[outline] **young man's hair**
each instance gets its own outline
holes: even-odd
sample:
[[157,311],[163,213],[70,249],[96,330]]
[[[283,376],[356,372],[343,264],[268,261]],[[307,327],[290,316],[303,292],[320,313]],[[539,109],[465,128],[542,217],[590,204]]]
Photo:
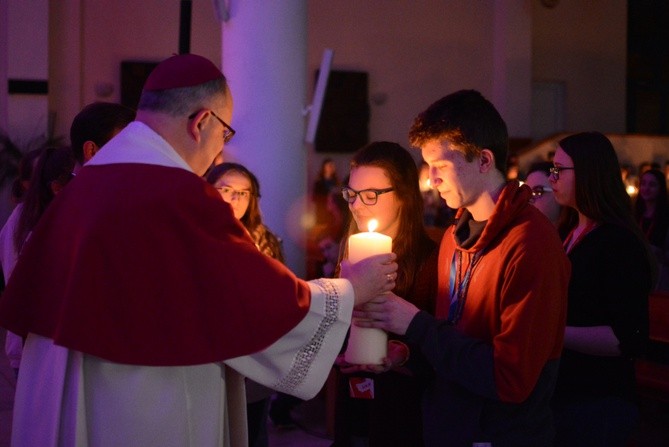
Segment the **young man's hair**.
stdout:
[[505,122],[493,105],[476,90],[461,90],[444,97],[434,103],[416,117],[409,132],[409,139],[412,146],[420,147],[430,140],[446,140],[452,144],[465,155],[466,160],[470,162],[479,155],[482,149],[488,149],[494,154],[496,169],[505,175],[508,152],[508,132]]
[[75,117],[70,128],[70,137],[72,152],[75,158],[81,165],[85,162],[84,157],[83,146],[86,141],[93,141],[99,148],[107,143],[118,129],[122,129],[135,119],[135,111],[121,104],[104,102],[94,102],[84,107]]

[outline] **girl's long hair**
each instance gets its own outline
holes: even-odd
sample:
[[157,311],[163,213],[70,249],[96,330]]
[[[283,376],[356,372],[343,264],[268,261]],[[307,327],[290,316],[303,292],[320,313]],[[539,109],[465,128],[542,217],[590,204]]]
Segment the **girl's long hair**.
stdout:
[[55,196],[54,187],[64,187],[73,176],[74,158],[70,147],[48,147],[40,154],[22,203],[22,208],[14,235],[14,245],[16,252],[20,251],[29,234],[37,224],[39,220]]
[[631,200],[627,192],[620,173],[620,165],[614,148],[609,139],[599,132],[583,132],[566,137],[559,141],[558,146],[573,160],[575,179],[575,197],[577,210],[587,217],[598,222],[602,222],[622,226],[630,230],[646,248],[647,257],[652,271],[656,267],[656,263],[650,251],[647,241],[635,219],[632,211]]
[[[353,157],[350,163],[351,169],[363,166],[379,167],[384,171],[390,180],[395,196],[400,204],[398,233],[393,240],[393,252],[397,254],[398,272],[395,291],[401,296],[411,288],[424,258],[420,256],[429,254],[428,248],[434,244],[426,232],[423,220],[423,199],[419,188],[418,171],[415,161],[406,149],[395,142],[372,142],[358,151]],[[347,241],[349,236],[359,232],[355,220],[351,219],[348,229],[341,242],[339,262],[348,257]]]

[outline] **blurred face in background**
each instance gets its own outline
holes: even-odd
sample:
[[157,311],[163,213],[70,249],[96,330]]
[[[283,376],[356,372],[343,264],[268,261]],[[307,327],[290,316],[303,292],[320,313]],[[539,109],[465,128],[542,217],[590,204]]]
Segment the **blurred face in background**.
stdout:
[[533,195],[530,202],[533,205],[555,224],[558,220],[560,215],[560,205],[556,202],[548,176],[546,173],[539,171],[535,171],[529,174],[525,182],[533,191]]
[[219,192],[224,200],[231,205],[235,218],[239,220],[242,218],[248,209],[252,188],[250,179],[241,173],[234,171],[227,171],[215,182],[214,186]]
[[332,177],[333,177],[336,172],[336,166],[334,162],[335,161],[327,161],[323,166],[323,177],[328,179]]
[[649,173],[645,173],[647,174],[642,175],[639,186],[639,195],[644,201],[649,202],[653,202],[657,200],[658,195],[660,191],[660,186],[656,177]]

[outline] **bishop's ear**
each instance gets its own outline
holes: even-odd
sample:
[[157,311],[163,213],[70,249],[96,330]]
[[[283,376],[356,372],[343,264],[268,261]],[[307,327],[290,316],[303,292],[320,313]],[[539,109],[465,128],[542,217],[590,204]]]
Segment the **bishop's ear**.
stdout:
[[188,130],[189,134],[197,141],[199,142],[201,137],[200,132],[202,128],[203,124],[203,119],[207,113],[207,111],[203,109],[194,113],[187,118],[189,119]]

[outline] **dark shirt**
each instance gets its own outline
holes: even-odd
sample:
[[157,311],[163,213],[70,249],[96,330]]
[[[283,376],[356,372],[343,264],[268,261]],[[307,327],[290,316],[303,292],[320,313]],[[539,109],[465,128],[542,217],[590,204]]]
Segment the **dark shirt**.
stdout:
[[650,267],[644,246],[632,232],[620,226],[609,224],[602,224],[586,235],[570,252],[568,256],[572,264],[572,272],[569,288],[567,325],[579,327],[598,326],[611,326],[620,343],[621,356],[613,357],[588,355],[565,349],[562,354],[554,401],[579,399],[583,397],[616,396],[628,399],[634,399],[635,380],[633,358],[642,352],[648,333],[648,296],[651,289]]

